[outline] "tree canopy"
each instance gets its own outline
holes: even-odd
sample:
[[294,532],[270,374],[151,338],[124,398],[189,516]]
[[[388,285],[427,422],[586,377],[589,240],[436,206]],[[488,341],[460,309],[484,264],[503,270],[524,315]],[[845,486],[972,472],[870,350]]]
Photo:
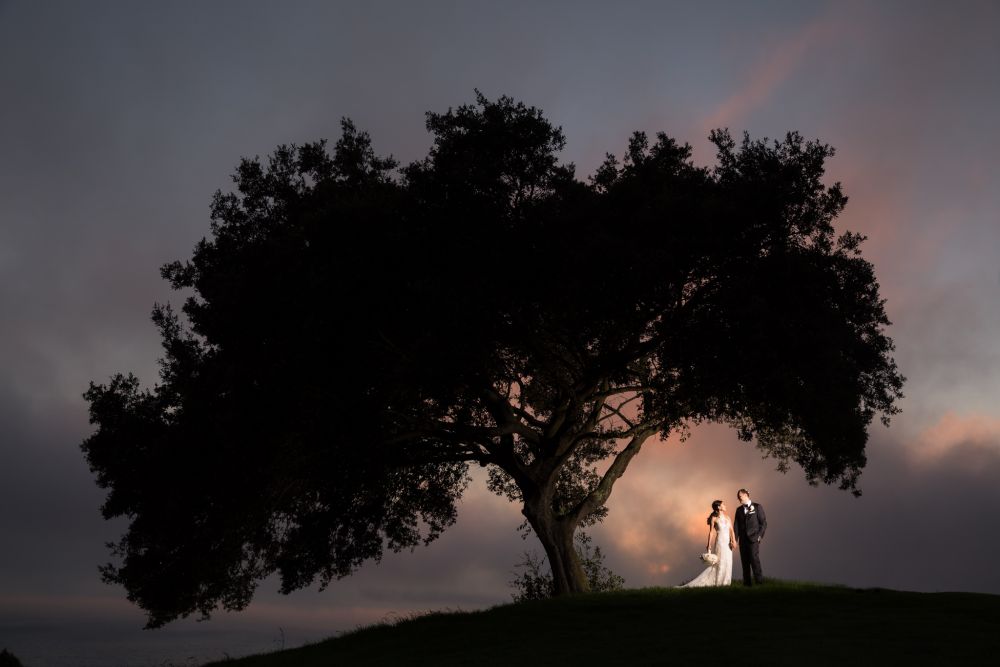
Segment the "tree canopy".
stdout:
[[860,255],[864,235],[835,231],[832,224],[847,202],[839,184],[824,185],[824,164],[834,149],[791,132],[780,142],[712,132],[718,160],[712,168],[693,165],[690,147],[663,134],[634,133],[621,160],[612,154],[586,182],[558,158],[566,139],[537,109],[505,97],[490,101],[477,91],[475,103],[426,116],[433,144],[425,158],[405,166],[375,153],[369,136],[345,118],[332,153],[324,141],[278,147],[266,161],[243,158],[234,175],[234,192],[216,192],[211,205],[211,239],[201,238],[190,260],[163,265],[161,275],[177,290],[192,290],[184,303],[185,324],[167,303],[152,310],[164,347],[159,383],[147,390],[131,372],[85,392],[96,431],[81,444],[99,486],[109,491],[101,513],[130,520],[101,573],[148,613],[149,628],[195,612],[245,608],[260,580],[277,571],[284,592],[346,576],[367,560],[433,540],[454,521],[471,463],[489,468],[489,488],[517,502],[547,553],[557,594],[587,590],[587,580],[572,545],[575,528],[603,519],[612,487],[644,443],[706,420],[729,424],[786,470],[794,462],[812,484],[827,483],[857,493],[870,423],[877,413],[887,427],[905,378],[897,371],[874,267]]

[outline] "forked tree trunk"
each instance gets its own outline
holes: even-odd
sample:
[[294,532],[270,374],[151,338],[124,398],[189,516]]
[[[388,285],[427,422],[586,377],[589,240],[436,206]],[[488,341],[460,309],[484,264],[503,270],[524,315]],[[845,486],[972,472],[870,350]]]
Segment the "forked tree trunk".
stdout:
[[573,543],[573,538],[576,526],[565,520],[559,520],[554,514],[551,508],[551,502],[527,501],[523,512],[545,550],[553,577],[554,592],[556,596],[589,591],[589,583]]
[[557,471],[553,472],[548,479],[537,486],[526,480],[520,487],[524,505],[522,511],[545,550],[552,574],[555,596],[589,591],[589,583],[573,543],[574,533],[580,516],[585,516],[606,502],[615,482],[624,472],[630,462],[656,428],[648,425],[636,431],[629,442],[616,456],[599,484],[575,511],[575,518],[562,518],[555,515],[553,508]]

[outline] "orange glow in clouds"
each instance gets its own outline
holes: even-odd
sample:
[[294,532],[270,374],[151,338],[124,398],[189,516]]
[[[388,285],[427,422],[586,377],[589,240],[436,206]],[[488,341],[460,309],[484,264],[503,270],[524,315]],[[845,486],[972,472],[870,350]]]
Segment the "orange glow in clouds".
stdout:
[[647,582],[630,581],[630,585],[671,585],[680,581],[687,574],[695,574],[701,566],[696,557],[704,548],[708,533],[707,518],[714,500],[723,499],[731,514],[736,504],[736,491],[744,486],[752,490],[774,473],[774,462],[761,460],[760,452],[750,444],[739,441],[734,430],[724,425],[706,423],[692,428],[690,438],[682,444],[678,433],[663,441],[653,437],[645,444],[615,488],[607,503],[610,510],[608,518],[593,530],[597,544],[608,544],[624,554],[650,578]]
[[953,411],[948,411],[936,422],[922,432],[911,449],[914,461],[921,464],[929,464],[953,452],[956,448],[964,446],[988,452],[1000,453],[1000,418],[991,415],[975,413],[960,415]]

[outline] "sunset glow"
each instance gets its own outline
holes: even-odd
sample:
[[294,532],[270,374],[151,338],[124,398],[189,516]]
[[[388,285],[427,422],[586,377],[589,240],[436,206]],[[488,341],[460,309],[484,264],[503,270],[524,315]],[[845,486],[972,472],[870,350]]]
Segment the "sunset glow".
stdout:
[[[823,181],[840,182],[849,201],[834,227],[867,235],[860,251],[874,265],[906,394],[888,428],[872,420],[858,499],[832,485],[809,486],[796,465],[786,474],[725,424],[696,424],[689,440],[650,438],[613,488],[605,521],[586,530],[628,587],[675,586],[701,571],[712,500],[723,499],[732,513],[741,486],[766,507],[769,525],[760,553],[767,577],[925,591],[1000,593],[999,535],[981,526],[994,507],[1000,462],[1000,138],[995,119],[1000,97],[1000,2],[862,2],[652,3],[295,3],[223,2],[186,5],[121,2],[14,2],[0,4],[0,278],[2,344],[0,504],[5,547],[0,550],[0,641],[28,664],[70,667],[56,652],[82,641],[78,626],[109,628],[124,642],[152,642],[143,615],[120,588],[103,584],[97,567],[111,559],[106,543],[119,539],[127,524],[100,518],[106,497],[81,454],[80,444],[93,430],[82,393],[117,372],[134,372],[145,389],[157,384],[162,347],[149,313],[156,302],[180,308],[188,294],[172,291],[158,270],[164,263],[186,259],[208,234],[211,194],[232,189],[231,175],[241,156],[267,155],[279,144],[337,140],[343,116],[371,135],[375,152],[406,164],[425,156],[431,143],[424,114],[473,102],[476,87],[491,99],[505,94],[539,108],[567,137],[560,159],[585,183],[610,151],[621,161],[632,131],[661,132],[691,145],[695,164],[713,167],[712,128],[780,140],[791,130],[835,147]],[[211,637],[215,628],[236,634],[217,641],[211,657],[269,649],[278,633],[312,641],[385,618],[437,609],[480,609],[511,601],[511,580],[524,553],[543,551],[534,534],[522,539],[520,506],[486,490],[487,471],[475,464],[454,525],[429,546],[387,555],[319,592],[317,584],[283,597],[276,576],[264,580],[247,610],[179,621],[161,636]],[[148,653],[157,664],[185,664],[194,643],[164,640]],[[886,544],[907,554],[901,562],[885,563]],[[90,664],[121,664],[110,651]],[[511,256],[509,271],[533,271]]]

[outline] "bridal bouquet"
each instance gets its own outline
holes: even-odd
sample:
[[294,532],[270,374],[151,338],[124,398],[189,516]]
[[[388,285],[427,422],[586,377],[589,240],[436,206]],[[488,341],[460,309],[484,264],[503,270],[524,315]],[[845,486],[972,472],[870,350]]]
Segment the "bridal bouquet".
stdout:
[[704,562],[708,564],[713,565],[717,563],[719,559],[718,555],[714,553],[710,552],[706,552],[700,555],[700,559]]

